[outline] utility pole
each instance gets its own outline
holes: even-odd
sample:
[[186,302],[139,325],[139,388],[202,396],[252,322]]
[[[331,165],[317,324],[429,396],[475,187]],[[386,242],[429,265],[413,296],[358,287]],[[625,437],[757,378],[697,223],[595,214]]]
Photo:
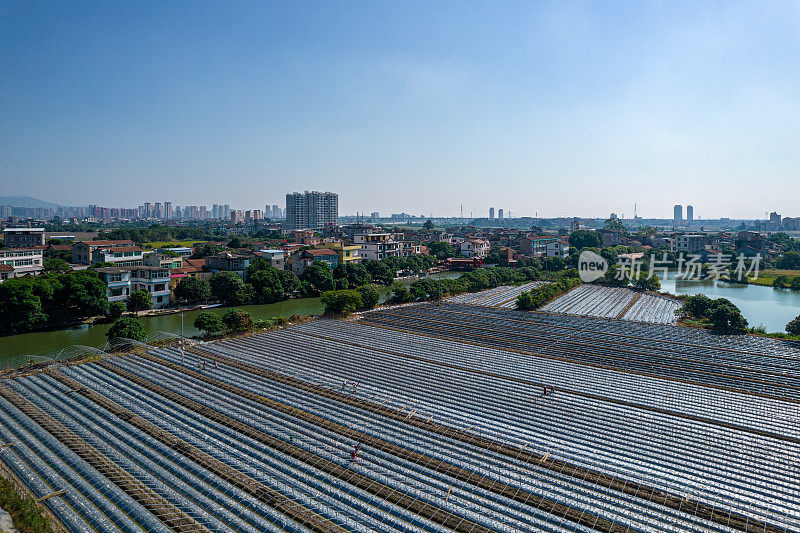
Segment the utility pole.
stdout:
[[180,314],[181,318],[181,331],[180,340],[181,360],[181,364],[185,363],[184,362],[184,313],[182,309]]

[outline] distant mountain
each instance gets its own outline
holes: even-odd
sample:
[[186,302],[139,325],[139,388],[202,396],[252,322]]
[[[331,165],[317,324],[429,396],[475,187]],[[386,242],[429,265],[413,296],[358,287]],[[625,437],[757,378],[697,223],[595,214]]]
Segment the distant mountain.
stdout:
[[5,206],[28,208],[56,208],[59,206],[53,203],[47,202],[34,198],[26,196],[0,196],[0,205]]

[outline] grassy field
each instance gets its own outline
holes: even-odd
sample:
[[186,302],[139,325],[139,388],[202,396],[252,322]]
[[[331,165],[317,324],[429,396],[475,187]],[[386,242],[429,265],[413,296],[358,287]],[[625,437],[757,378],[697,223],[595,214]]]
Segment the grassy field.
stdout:
[[766,270],[759,273],[759,278],[748,278],[749,282],[753,284],[767,286],[772,286],[774,279],[780,276],[787,276],[790,280],[794,277],[800,277],[800,270]]

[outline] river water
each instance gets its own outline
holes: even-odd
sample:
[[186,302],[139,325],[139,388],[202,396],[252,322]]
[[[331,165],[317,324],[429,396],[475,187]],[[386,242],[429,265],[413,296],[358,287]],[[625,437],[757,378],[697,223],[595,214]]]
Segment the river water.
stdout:
[[792,320],[800,314],[800,292],[763,286],[747,284],[732,284],[720,281],[711,280],[689,281],[676,279],[675,272],[671,271],[661,282],[661,291],[679,295],[689,295],[704,294],[711,298],[727,298],[739,308],[751,327],[763,325],[767,332],[785,332],[785,326]]
[[[83,325],[68,329],[36,332],[0,337],[0,361],[20,355],[50,355],[68,346],[77,345],[99,347],[106,342],[106,333],[111,324],[104,324]],[[294,314],[305,315],[319,315],[323,313],[324,307],[319,298],[300,298],[270,304],[243,306],[239,307],[250,313],[254,319],[265,319],[280,316],[288,317]],[[148,333],[165,332],[181,334],[181,314],[169,314],[160,316],[143,317],[139,318]],[[200,332],[192,325],[197,314],[203,311],[188,311],[183,314],[183,331],[186,336],[197,336]],[[443,272],[429,276],[433,279],[460,277],[461,272]],[[382,302],[388,296],[389,288],[385,286],[378,286]],[[224,313],[229,308],[213,308],[205,310],[219,314]],[[412,279],[403,283],[412,283]]]

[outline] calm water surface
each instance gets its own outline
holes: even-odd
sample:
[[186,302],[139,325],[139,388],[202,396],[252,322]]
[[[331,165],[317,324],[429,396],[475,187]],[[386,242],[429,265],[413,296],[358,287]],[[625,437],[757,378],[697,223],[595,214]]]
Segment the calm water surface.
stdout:
[[686,281],[675,278],[675,272],[670,272],[666,278],[661,281],[662,291],[678,295],[687,295],[704,294],[711,298],[726,298],[738,307],[751,326],[763,325],[768,332],[785,332],[785,326],[792,320],[800,314],[800,292],[748,284],[740,285],[711,280],[695,281]]

